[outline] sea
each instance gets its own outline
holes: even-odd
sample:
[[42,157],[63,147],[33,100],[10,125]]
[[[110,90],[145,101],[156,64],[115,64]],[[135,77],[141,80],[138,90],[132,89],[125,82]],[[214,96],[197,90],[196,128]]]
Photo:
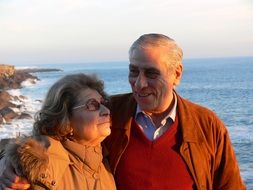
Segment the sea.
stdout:
[[[176,90],[180,95],[187,99],[207,107],[215,112],[223,120],[226,125],[237,156],[242,177],[249,190],[253,190],[253,57],[231,57],[227,58],[184,59],[184,71],[181,83]],[[32,115],[39,110],[49,87],[57,80],[63,76],[68,74],[79,73],[94,73],[104,81],[105,89],[109,95],[120,93],[130,92],[131,89],[128,83],[128,61],[122,61],[120,62],[78,63],[50,64],[16,65],[16,68],[55,68],[63,70],[56,72],[42,72],[32,73],[40,79],[34,84],[29,81],[22,82],[23,88],[8,91],[13,95],[22,95],[27,97],[20,102],[16,100],[17,104],[24,104],[22,111]],[[0,139],[13,137],[24,134],[30,134],[32,127],[33,119],[12,120],[12,123],[0,125]]]

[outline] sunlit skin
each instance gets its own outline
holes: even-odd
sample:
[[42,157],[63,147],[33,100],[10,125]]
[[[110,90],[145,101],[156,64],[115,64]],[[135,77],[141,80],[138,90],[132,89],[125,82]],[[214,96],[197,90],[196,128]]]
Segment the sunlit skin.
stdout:
[[9,170],[5,170],[3,174],[4,177],[5,175],[5,179],[1,179],[2,181],[1,186],[0,184],[0,189],[10,190],[15,189],[29,189],[30,187],[30,185],[28,181],[24,178],[17,176],[12,172],[9,172]]
[[129,69],[129,82],[131,86],[133,94],[139,106],[143,110],[152,117],[155,121],[160,119],[164,117],[164,116],[170,108],[170,106],[173,100],[173,90],[175,86],[179,84],[181,79],[182,73],[182,64],[179,64],[176,68],[172,69],[168,66],[166,62],[168,62],[166,54],[168,49],[160,47],[151,47],[147,48],[135,49],[132,53],[129,58],[130,62]]
[[[72,111],[72,116],[70,120],[71,126],[73,129],[73,137],[76,142],[83,145],[95,146],[101,143],[111,132],[110,125],[111,127],[110,111],[108,108],[101,104],[100,109],[95,111],[90,111],[88,110],[84,107],[79,108]],[[94,99],[98,101],[98,102],[102,102],[103,100],[102,96],[95,90],[91,89],[86,89],[81,92],[78,99],[78,105],[80,105],[84,104],[90,99]]]

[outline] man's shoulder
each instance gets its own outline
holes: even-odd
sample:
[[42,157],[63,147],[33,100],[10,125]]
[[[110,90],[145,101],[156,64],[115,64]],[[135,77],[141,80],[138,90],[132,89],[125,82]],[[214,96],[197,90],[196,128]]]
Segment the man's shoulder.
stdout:
[[118,108],[123,106],[124,107],[128,105],[128,106],[131,105],[131,106],[136,103],[132,93],[126,93],[124,94],[118,94],[110,96],[110,100],[112,105],[112,109],[113,108],[117,107]]
[[190,100],[183,98],[182,97],[178,95],[178,100],[179,104],[178,102],[179,107],[183,108],[183,109],[187,108],[189,110],[193,113],[199,114],[203,116],[203,114],[210,115],[215,115],[214,111],[207,107],[198,103],[193,102]]
[[125,93],[121,94],[115,94],[110,96],[110,99],[113,100],[123,99],[127,99],[131,97],[132,97],[132,93]]
[[184,123],[188,123],[188,124],[196,127],[197,126],[204,131],[205,134],[207,134],[212,130],[217,130],[221,132],[226,132],[225,126],[223,122],[217,115],[215,112],[206,107],[192,102],[183,98],[179,97],[178,106],[178,110],[182,120],[184,120]]
[[111,97],[111,107],[112,120],[114,127],[117,126],[122,126],[123,123],[128,122],[135,112],[135,111],[137,104],[131,92],[126,94],[118,94]]

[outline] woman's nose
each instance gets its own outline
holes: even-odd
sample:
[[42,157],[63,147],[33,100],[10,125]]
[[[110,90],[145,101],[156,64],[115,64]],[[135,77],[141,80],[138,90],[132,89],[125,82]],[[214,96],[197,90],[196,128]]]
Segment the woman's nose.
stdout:
[[102,107],[101,112],[101,116],[110,116],[110,111],[105,105],[101,105],[101,109]]

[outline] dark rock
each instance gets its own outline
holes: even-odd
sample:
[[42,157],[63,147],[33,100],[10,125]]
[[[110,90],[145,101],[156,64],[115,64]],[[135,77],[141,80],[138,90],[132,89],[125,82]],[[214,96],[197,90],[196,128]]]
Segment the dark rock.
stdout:
[[4,91],[0,91],[0,101],[7,101],[11,100],[11,96],[8,92]]
[[13,98],[12,97],[8,92],[4,91],[0,91],[0,109],[4,108],[5,107],[15,107],[15,105],[9,101]]
[[16,108],[20,109],[24,106],[20,104],[21,105],[16,105]]
[[13,96],[13,100],[16,101],[20,101],[19,97],[17,96]]
[[[6,102],[0,102],[0,110],[2,110],[4,107],[18,107],[15,104],[11,103],[12,102],[6,101]],[[1,112],[1,111],[0,112]]]
[[26,113],[20,113],[22,114],[18,116],[17,119],[32,119],[32,116],[30,114]]
[[0,113],[0,124],[4,123],[4,119]]
[[21,69],[18,71],[28,72],[28,73],[43,72],[53,72],[58,71],[56,72],[61,71],[63,70],[59,69],[47,68],[32,68],[30,69]]
[[2,116],[6,121],[6,122],[10,122],[10,121],[18,116],[18,114],[14,112],[11,108],[7,107],[6,107],[2,109],[1,108],[0,113]]
[[25,100],[28,98],[22,95],[20,95],[19,98]]

